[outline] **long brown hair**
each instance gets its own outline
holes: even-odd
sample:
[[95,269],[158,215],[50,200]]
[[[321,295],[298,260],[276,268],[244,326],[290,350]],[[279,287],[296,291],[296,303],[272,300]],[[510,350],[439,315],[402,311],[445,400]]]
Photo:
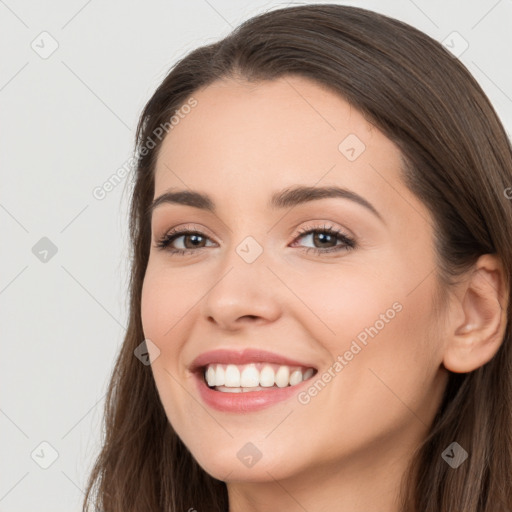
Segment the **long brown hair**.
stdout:
[[[130,217],[132,252],[129,323],[124,342],[114,368],[106,400],[104,443],[89,479],[83,511],[92,503],[105,512],[205,510],[219,512],[229,509],[226,484],[209,476],[197,463],[171,427],[158,396],[151,369],[134,357],[134,350],[144,339],[141,318],[141,290],[149,255],[151,230],[148,209],[154,193],[154,166],[162,138],[153,137],[197,90],[219,79],[239,78],[255,82],[293,75],[309,78],[330,88],[348,101],[400,148],[404,162],[402,179],[412,192],[428,207],[434,219],[438,278],[446,290],[485,253],[495,253],[505,268],[508,294],[512,267],[512,205],[505,192],[512,184],[512,148],[502,124],[482,89],[464,66],[438,42],[405,23],[365,9],[346,6],[317,4],[272,10],[248,20],[219,42],[198,48],[176,63],[144,108],[137,128],[136,159]],[[445,395],[426,439],[416,451],[402,485],[403,512],[495,512],[512,510],[512,345],[510,321],[502,345],[492,361],[467,374],[450,373]],[[456,471],[441,459],[441,453],[455,440],[469,453],[469,457]],[[150,137],[155,142],[148,151]]]

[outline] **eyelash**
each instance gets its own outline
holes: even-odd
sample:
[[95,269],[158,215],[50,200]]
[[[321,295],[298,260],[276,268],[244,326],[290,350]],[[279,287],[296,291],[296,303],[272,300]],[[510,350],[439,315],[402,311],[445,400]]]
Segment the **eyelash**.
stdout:
[[[338,252],[342,250],[348,251],[357,247],[355,240],[339,230],[331,226],[325,225],[323,227],[305,228],[301,229],[294,238],[294,242],[306,235],[322,233],[335,236],[336,240],[343,242],[344,245],[337,245],[333,247],[325,249],[310,247],[301,248],[308,254],[311,250],[316,254],[322,254],[334,252]],[[194,253],[207,247],[201,247],[197,249],[185,249],[169,248],[171,243],[182,236],[193,235],[205,236],[202,232],[192,229],[183,228],[172,230],[161,237],[157,242],[156,246],[158,249],[165,250],[175,255],[184,255]]]

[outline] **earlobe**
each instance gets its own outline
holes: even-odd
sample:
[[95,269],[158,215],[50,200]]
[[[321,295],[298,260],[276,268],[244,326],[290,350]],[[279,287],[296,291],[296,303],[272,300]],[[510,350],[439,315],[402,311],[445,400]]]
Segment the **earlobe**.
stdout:
[[484,365],[492,359],[502,344],[507,322],[508,291],[502,265],[497,256],[486,254],[480,257],[457,295],[458,299],[454,297],[458,302],[454,308],[453,320],[449,321],[443,361],[445,368],[456,373],[465,373],[470,372]]

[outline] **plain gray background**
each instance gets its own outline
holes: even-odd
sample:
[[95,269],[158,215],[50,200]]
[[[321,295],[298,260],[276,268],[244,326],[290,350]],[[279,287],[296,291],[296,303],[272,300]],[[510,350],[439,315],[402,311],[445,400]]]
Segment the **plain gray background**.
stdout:
[[[92,193],[131,157],[135,128],[141,109],[174,62],[192,49],[225,36],[242,21],[262,11],[297,2],[202,0],[176,2],[158,1],[81,0],[45,2],[0,0],[0,142],[2,253],[0,281],[0,317],[2,338],[0,423],[1,443],[0,512],[80,510],[87,475],[99,448],[103,403],[110,372],[124,335],[127,318],[127,232],[128,178],[99,201]],[[446,1],[396,0],[384,1],[335,2],[373,9],[410,23],[439,41],[447,40],[487,93],[510,134],[512,129],[512,0]]]

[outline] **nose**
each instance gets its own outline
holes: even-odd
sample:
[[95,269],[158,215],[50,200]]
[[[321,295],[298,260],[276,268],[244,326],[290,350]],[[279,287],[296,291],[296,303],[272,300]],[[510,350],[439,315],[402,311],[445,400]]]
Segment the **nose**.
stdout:
[[209,322],[224,330],[235,331],[247,325],[258,323],[263,324],[276,321],[282,313],[282,285],[271,270],[267,266],[262,256],[252,263],[247,263],[235,255],[213,279],[210,288],[201,304],[201,315]]

